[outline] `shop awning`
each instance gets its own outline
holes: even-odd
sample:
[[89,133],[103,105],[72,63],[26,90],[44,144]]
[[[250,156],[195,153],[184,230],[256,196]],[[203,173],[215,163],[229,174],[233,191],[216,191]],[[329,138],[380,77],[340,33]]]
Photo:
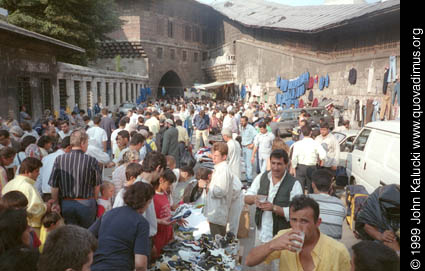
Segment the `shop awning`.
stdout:
[[230,84],[234,84],[234,81],[230,81],[220,82],[216,81],[216,82],[205,84],[201,84],[193,86],[193,88],[198,89],[204,90],[217,88],[218,87]]

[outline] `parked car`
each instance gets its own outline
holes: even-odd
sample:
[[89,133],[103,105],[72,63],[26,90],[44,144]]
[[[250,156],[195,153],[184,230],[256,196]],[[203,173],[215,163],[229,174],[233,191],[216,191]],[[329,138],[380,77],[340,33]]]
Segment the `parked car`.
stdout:
[[347,156],[349,151],[350,151],[354,141],[357,135],[360,130],[346,130],[344,131],[337,131],[339,132],[332,131],[332,134],[336,137],[338,141],[340,146],[340,150],[339,161],[338,166],[345,167],[346,167]]
[[125,115],[126,115],[128,111],[132,109],[133,107],[137,107],[137,105],[133,103],[124,103],[122,104],[121,104],[118,110],[118,112],[123,113]]
[[370,194],[378,187],[382,185],[395,184],[400,184],[400,121],[378,121],[369,123],[362,129],[356,137],[347,155],[347,164],[346,169],[351,183],[363,185]]
[[301,111],[304,110],[311,115],[311,123],[318,125],[320,118],[324,118],[329,124],[331,129],[333,129],[334,123],[331,116],[327,110],[323,107],[313,107],[311,108],[306,108],[300,109],[302,108],[292,109],[286,109],[282,111],[281,117],[279,122],[272,122],[271,127],[274,133],[278,132],[280,137],[290,136],[292,135],[290,131],[292,131],[294,127],[298,126],[298,117]]

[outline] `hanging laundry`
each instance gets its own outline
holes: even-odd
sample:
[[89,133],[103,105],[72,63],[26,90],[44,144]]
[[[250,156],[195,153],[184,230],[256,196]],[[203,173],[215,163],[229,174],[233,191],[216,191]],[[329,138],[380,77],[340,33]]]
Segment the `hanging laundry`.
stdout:
[[329,88],[330,78],[329,80],[329,75],[327,74],[325,78],[325,87],[328,88]]
[[309,78],[308,89],[312,89],[314,86],[314,78],[312,77]]
[[387,91],[388,81],[387,83],[389,72],[388,67],[386,67],[385,70],[383,80],[383,94],[386,95]]
[[312,107],[318,107],[318,105],[319,103],[317,98],[316,98],[313,100]]
[[324,89],[325,83],[325,78],[322,76],[321,75],[319,82],[319,90],[323,91],[322,90]]
[[319,83],[319,79],[318,75],[315,75],[314,80],[314,81],[317,85],[318,81]]
[[308,99],[311,103],[313,100],[313,90],[311,89],[308,96]]
[[280,85],[281,77],[279,76],[277,76],[276,85],[279,89]]
[[396,80],[396,57],[394,56],[390,56],[389,59],[389,64],[390,62],[389,68],[389,72],[387,80],[388,83],[390,83]]
[[252,87],[252,94],[259,97],[260,95],[261,97],[261,87],[258,85],[256,85]]
[[245,99],[246,94],[246,90],[245,85],[242,85],[241,91],[240,96],[241,94],[241,99]]
[[353,69],[350,69],[348,79],[349,83],[352,85],[356,84],[356,82],[357,72],[355,68],[351,68]]
[[304,108],[304,103],[303,99],[300,99],[299,104],[299,108]]

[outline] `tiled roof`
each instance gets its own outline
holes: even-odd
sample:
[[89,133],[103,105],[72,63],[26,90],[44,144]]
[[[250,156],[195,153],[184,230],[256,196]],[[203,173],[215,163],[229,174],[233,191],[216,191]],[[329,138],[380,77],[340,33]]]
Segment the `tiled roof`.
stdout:
[[361,17],[365,15],[371,15],[400,9],[400,0],[392,0],[383,2],[373,3],[345,5],[329,5],[307,6],[288,6],[262,0],[228,0],[224,1],[216,1],[209,5],[215,10],[227,17],[249,27],[260,27],[276,29],[287,31],[306,32],[317,32],[337,26],[353,19]]

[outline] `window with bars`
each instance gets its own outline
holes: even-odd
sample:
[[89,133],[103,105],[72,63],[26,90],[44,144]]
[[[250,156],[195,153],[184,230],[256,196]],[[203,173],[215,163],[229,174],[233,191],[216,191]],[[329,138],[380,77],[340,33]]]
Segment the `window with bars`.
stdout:
[[19,77],[17,78],[18,84],[18,94],[17,92],[18,98],[18,103],[19,109],[23,104],[26,108],[27,110],[31,115],[32,109],[31,95],[30,78],[28,77]]
[[93,106],[93,92],[91,88],[91,82],[89,81],[86,82],[87,94],[87,106],[88,108],[92,108]]
[[80,105],[80,81],[74,81],[74,89],[75,105],[76,103],[79,107]]
[[168,36],[169,38],[173,38],[173,23],[172,21],[168,21]]
[[41,85],[42,103],[42,108],[43,110],[48,109],[52,111],[53,111],[52,100],[52,88],[50,79],[42,79],[41,81]]
[[156,51],[157,49],[157,58],[161,59],[163,54],[163,49],[161,47],[157,47]]
[[124,102],[123,99],[123,88],[122,90],[123,85],[124,84],[120,83],[120,87],[119,91],[120,93],[120,97],[119,102],[120,104]]
[[67,100],[66,83],[66,79],[59,79],[59,92],[60,108],[66,109],[67,104]]
[[113,104],[116,105],[117,104],[116,101],[116,84],[114,81],[113,86]]
[[187,51],[182,51],[182,59],[183,61],[187,61]]
[[193,57],[194,62],[198,62],[198,52],[194,52],[194,59]]
[[187,25],[186,24],[184,33],[185,37],[186,42],[187,41],[191,41],[192,34],[191,31],[191,26]]
[[109,84],[107,81],[105,84],[105,97],[106,95],[105,100],[105,106],[109,106],[109,98],[110,100],[109,93]]
[[97,82],[97,102],[98,104],[102,103],[101,90],[101,82]]
[[174,60],[175,58],[175,49],[170,49],[170,59]]
[[193,27],[193,41],[196,42],[200,42],[200,31],[199,27]]

